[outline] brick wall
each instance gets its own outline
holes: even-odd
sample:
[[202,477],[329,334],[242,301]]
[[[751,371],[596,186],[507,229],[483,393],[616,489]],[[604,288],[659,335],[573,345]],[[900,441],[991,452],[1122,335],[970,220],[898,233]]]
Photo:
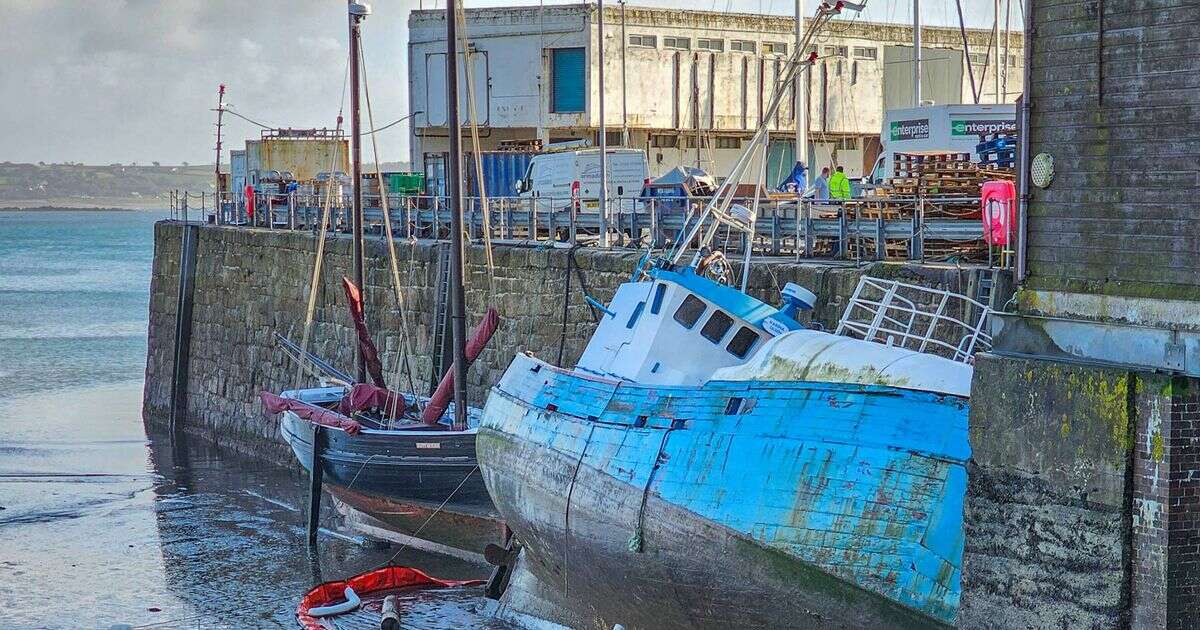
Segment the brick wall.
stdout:
[[1167,627],[1173,630],[1200,628],[1200,379],[1177,379],[1172,382],[1170,425],[1163,456],[1167,462],[1169,497],[1166,507],[1168,528],[1167,539],[1169,547],[1167,562],[1166,607]]
[[1200,194],[1196,165],[1200,158],[1200,13],[1194,0],[1031,0],[1036,34],[1032,39],[1030,148],[1032,156],[1044,151],[1054,156],[1056,175],[1048,189],[1032,187],[1028,226],[1028,288],[1130,296],[1200,299],[1200,207],[1191,202]]

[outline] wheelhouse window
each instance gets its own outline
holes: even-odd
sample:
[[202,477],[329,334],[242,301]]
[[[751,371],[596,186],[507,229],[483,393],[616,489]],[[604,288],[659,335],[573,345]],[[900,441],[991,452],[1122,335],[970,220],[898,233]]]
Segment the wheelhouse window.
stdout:
[[691,330],[706,310],[706,304],[701,300],[693,295],[688,294],[673,315],[674,320],[686,328]]
[[753,329],[743,326],[737,332],[726,347],[727,351],[740,359],[744,359],[749,353],[759,339],[759,335]]
[[665,294],[666,290],[666,285],[662,283],[658,283],[655,287],[655,291],[651,308],[651,314],[657,314],[660,312]]
[[732,325],[733,321],[732,318],[720,310],[715,310],[703,327],[701,331],[702,336],[715,344],[719,344]]

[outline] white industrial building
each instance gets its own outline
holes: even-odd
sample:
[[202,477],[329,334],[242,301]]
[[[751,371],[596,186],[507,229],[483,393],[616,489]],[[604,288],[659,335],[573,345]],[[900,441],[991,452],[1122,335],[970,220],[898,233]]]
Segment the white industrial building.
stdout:
[[[794,42],[794,20],[785,17],[612,5],[604,7],[605,103],[608,144],[646,149],[653,175],[683,164],[700,166],[718,175],[728,169],[757,124]],[[467,9],[465,26],[470,43],[470,71],[483,151],[514,142],[540,140],[543,145],[571,141],[599,141],[598,20],[595,4]],[[912,29],[907,25],[837,20],[816,41],[820,59],[801,83],[808,89],[810,154],[816,167],[840,163],[852,177],[862,174],[877,157],[883,110],[912,106]],[[412,164],[437,179],[447,147],[445,92],[445,12],[419,9],[409,16],[410,111],[421,111],[413,120]],[[962,40],[967,39],[981,103],[996,102],[994,40],[991,30],[924,27],[922,31],[923,70],[922,99],[939,104],[975,102]],[[794,154],[791,85],[787,99],[773,122],[769,179],[781,179],[790,169]],[[1014,102],[1021,88],[1021,34],[1013,32],[1001,46],[1000,101]],[[462,88],[462,116],[465,125],[471,112]]]

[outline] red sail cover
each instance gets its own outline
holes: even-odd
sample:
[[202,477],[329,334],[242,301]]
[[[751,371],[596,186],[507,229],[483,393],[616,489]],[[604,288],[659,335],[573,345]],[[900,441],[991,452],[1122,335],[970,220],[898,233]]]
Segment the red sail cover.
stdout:
[[343,397],[339,404],[338,411],[348,416],[357,411],[370,408],[378,408],[396,417],[406,409],[406,402],[402,395],[384,388],[365,383],[358,383]]
[[343,277],[343,287],[347,296],[350,313],[357,333],[359,346],[368,372],[373,382],[380,387],[384,387],[385,383],[382,372],[382,367],[377,349],[372,341],[365,323],[364,309],[361,291],[350,278]]
[[483,580],[444,580],[432,577],[417,569],[399,566],[387,566],[340,581],[325,582],[315,587],[304,596],[297,608],[297,620],[303,628],[317,630],[328,628],[320,620],[308,614],[311,609],[330,605],[345,600],[344,592],[347,587],[352,588],[362,598],[381,592],[420,587],[429,588],[441,588],[467,586],[475,586],[483,584]]
[[344,430],[348,435],[357,435],[361,430],[361,424],[351,418],[331,410],[290,398],[284,398],[269,392],[260,392],[260,398],[269,412],[276,413],[291,411],[301,418],[318,425]]
[[[435,425],[445,412],[453,395],[454,383],[454,369],[452,365],[441,380],[422,415],[422,421],[430,425]],[[497,329],[499,324],[499,317],[497,311],[493,308],[489,308],[486,314],[472,334],[472,336],[465,349],[466,360],[468,365],[477,358]]]

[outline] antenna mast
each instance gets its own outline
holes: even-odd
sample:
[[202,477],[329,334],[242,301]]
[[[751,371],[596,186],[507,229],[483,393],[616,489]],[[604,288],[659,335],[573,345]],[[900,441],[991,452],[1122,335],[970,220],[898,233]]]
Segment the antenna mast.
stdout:
[[222,145],[222,128],[223,124],[222,119],[225,107],[224,104],[225,84],[219,84],[218,102],[216,110],[217,114],[216,131],[216,143],[215,150],[216,154],[215,167],[215,187],[216,195],[214,199],[214,206],[219,216],[221,210],[220,201],[220,197],[222,192],[220,163],[221,159]]

